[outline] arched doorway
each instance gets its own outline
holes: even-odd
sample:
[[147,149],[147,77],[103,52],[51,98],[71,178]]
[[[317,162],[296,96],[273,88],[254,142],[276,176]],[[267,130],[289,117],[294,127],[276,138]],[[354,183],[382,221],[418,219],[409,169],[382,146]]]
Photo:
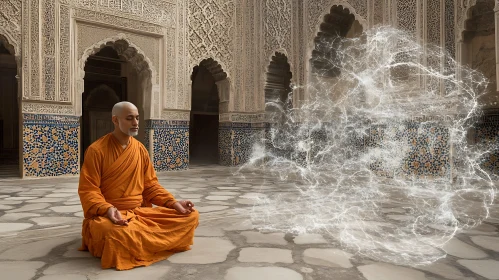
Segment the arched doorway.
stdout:
[[19,138],[19,114],[18,91],[18,83],[16,78],[17,72],[17,64],[14,52],[14,48],[8,42],[5,37],[0,35],[0,177],[12,176],[16,177],[20,175],[19,162],[20,147]]
[[363,29],[361,24],[349,10],[340,5],[334,5],[331,8],[329,13],[325,15],[323,21],[320,25],[317,35],[314,39],[314,48],[312,52],[312,57],[310,61],[311,65],[311,72],[313,76],[325,79],[338,77],[341,72],[337,64],[338,56],[337,52],[341,46],[342,41],[341,38],[350,38],[357,37],[362,33]]
[[226,73],[222,69],[220,65],[213,59],[207,59],[202,61],[199,65],[194,67],[191,78],[192,82],[192,96],[189,133],[189,160],[190,164],[214,164],[219,162],[219,151],[218,142],[220,103],[225,101],[222,93],[219,88],[227,77]]
[[139,134],[135,137],[147,146],[149,146],[145,143],[144,98],[145,91],[151,90],[151,72],[143,56],[138,53],[126,40],[118,40],[113,42],[108,43],[95,53],[89,56],[85,63],[84,90],[82,98],[81,143],[82,143],[81,156],[81,161],[83,161],[84,154],[89,145],[99,138],[111,132],[114,128],[111,119],[111,111],[114,104],[121,101],[128,101],[134,103],[139,110],[139,115],[143,117],[139,120]]

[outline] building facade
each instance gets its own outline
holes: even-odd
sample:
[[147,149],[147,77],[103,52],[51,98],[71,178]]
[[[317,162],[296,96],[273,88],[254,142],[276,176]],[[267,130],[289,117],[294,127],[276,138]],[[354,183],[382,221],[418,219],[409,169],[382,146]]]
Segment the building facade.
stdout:
[[[141,115],[139,140],[148,148],[157,171],[186,169],[193,162],[216,162],[228,166],[237,165],[245,161],[250,154],[254,133],[265,131],[265,100],[273,94],[284,94],[294,85],[306,85],[313,75],[314,40],[326,33],[337,32],[348,38],[377,25],[390,25],[411,32],[422,44],[431,43],[443,47],[459,61],[481,71],[491,80],[490,91],[482,101],[487,113],[477,130],[476,141],[495,141],[499,123],[496,119],[499,54],[498,50],[499,0],[491,0],[239,0],[0,0],[0,7],[0,115],[2,135],[0,164],[18,165],[20,177],[34,177],[78,175],[86,146],[112,129],[110,121],[110,108],[118,101],[127,100],[136,103]],[[298,106],[309,96],[306,88],[293,91],[293,106]],[[493,157],[491,165],[497,166]]]

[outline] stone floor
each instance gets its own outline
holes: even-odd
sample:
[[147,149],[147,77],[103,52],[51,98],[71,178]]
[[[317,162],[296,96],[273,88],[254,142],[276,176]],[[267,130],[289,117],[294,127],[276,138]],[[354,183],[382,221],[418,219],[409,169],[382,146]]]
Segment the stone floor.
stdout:
[[[199,166],[186,171],[159,174],[160,182],[178,198],[192,200],[201,214],[199,227],[196,232],[195,243],[191,251],[174,255],[170,259],[148,266],[127,271],[101,270],[99,259],[93,257],[87,252],[78,252],[77,248],[81,242],[80,233],[82,217],[82,211],[77,193],[78,178],[36,179],[0,179],[0,279],[80,280],[91,279],[184,279],[188,280],[199,279],[205,280],[216,279],[239,280],[269,279],[276,280],[348,279],[387,280],[456,279],[499,279],[499,217],[495,211],[492,217],[475,229],[460,233],[445,246],[447,257],[429,266],[413,268],[382,263],[350,254],[335,246],[324,236],[313,234],[298,236],[282,233],[260,233],[252,227],[251,221],[238,214],[244,209],[252,206],[254,196],[279,191],[272,183],[272,179],[249,173],[245,178],[230,175],[233,169],[215,166]],[[261,188],[261,183],[265,178],[267,187]]]

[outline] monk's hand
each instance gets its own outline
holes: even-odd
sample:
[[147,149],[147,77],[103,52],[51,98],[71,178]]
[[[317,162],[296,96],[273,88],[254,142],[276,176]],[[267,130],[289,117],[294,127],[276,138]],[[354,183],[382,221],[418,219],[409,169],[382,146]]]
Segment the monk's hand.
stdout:
[[181,205],[186,209],[189,210],[189,213],[193,211],[194,204],[191,201],[187,200],[184,200],[180,201]]
[[172,207],[178,212],[182,214],[189,214],[191,213],[193,209],[191,208],[195,205],[193,203],[187,200],[181,200],[183,201],[178,201],[173,204]]
[[128,225],[128,221],[122,218],[120,211],[116,208],[114,207],[110,207],[107,212],[107,217],[115,224],[126,226]]

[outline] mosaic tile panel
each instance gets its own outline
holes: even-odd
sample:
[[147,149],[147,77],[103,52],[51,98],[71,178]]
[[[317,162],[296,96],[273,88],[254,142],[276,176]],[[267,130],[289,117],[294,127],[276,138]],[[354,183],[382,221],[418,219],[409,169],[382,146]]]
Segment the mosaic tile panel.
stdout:
[[484,145],[490,152],[483,156],[481,164],[482,168],[487,171],[494,175],[499,176],[499,116],[485,116],[480,122],[475,125],[475,142],[479,145]]
[[[342,146],[342,149],[337,151],[336,158],[343,157],[348,159],[359,158],[363,156],[372,148],[388,148],[387,132],[390,128],[390,135],[394,135],[392,141],[398,142],[409,149],[407,155],[402,161],[398,168],[390,167],[383,158],[373,158],[366,163],[368,168],[379,176],[392,177],[396,176],[409,177],[435,177],[450,176],[449,149],[449,133],[447,129],[434,123],[426,123],[406,122],[403,126],[395,125],[371,125],[367,122],[364,136],[359,135],[357,131],[342,131],[350,134],[335,140],[335,132],[339,129],[334,127],[334,123],[323,123],[321,127],[312,126],[310,131],[302,131],[301,136],[308,139],[294,139],[298,141],[305,141],[313,143],[309,154],[301,153],[292,148],[288,150],[278,149],[270,143],[270,132],[273,124],[266,124],[265,131],[266,147],[267,151],[289,159],[304,166],[310,163],[319,164],[325,160],[323,157],[328,155],[319,152],[326,150],[331,143]],[[342,138],[345,143],[339,144]],[[290,131],[298,131],[297,127]],[[303,125],[295,124],[298,128]]]
[[70,116],[31,114],[23,114],[23,172],[25,177],[40,177],[70,175],[75,175],[79,173],[79,132],[80,126],[79,121],[79,117]]
[[146,123],[146,131],[153,130],[153,146],[152,150],[154,167],[156,171],[164,171],[183,170],[188,168],[189,160],[189,122],[185,121],[147,120]]
[[408,156],[404,158],[400,167],[394,170],[390,170],[384,167],[382,159],[374,160],[370,163],[369,168],[377,174],[381,176],[393,177],[393,176],[416,177],[441,177],[450,176],[449,137],[449,130],[434,123],[427,123],[423,124],[414,122],[407,122],[404,127],[392,126],[372,126],[368,135],[363,141],[364,149],[366,149],[385,146],[385,141],[386,131],[390,129],[394,130],[394,141],[399,141],[402,145],[406,144],[409,148]]
[[263,137],[263,134],[265,129],[264,124],[260,123],[220,123],[219,128],[219,146],[220,164],[227,166],[236,166],[245,163],[250,158],[252,151],[252,147],[255,142]]
[[[145,131],[144,141],[144,145],[148,151],[150,155],[151,155],[153,151],[152,152],[149,148],[150,144],[149,146],[150,136],[150,132],[153,131],[151,128],[147,127],[143,130]],[[147,123],[147,120],[146,121]]]
[[219,161],[220,165],[229,166],[233,166],[233,143],[232,145],[233,133],[231,127],[231,123],[220,123],[219,126],[218,136],[219,142],[218,147],[219,145]]
[[233,123],[232,129],[233,133],[233,144],[234,150],[233,165],[237,165],[245,163],[249,160],[252,152],[254,143],[262,138],[264,129],[264,124],[234,123]]

